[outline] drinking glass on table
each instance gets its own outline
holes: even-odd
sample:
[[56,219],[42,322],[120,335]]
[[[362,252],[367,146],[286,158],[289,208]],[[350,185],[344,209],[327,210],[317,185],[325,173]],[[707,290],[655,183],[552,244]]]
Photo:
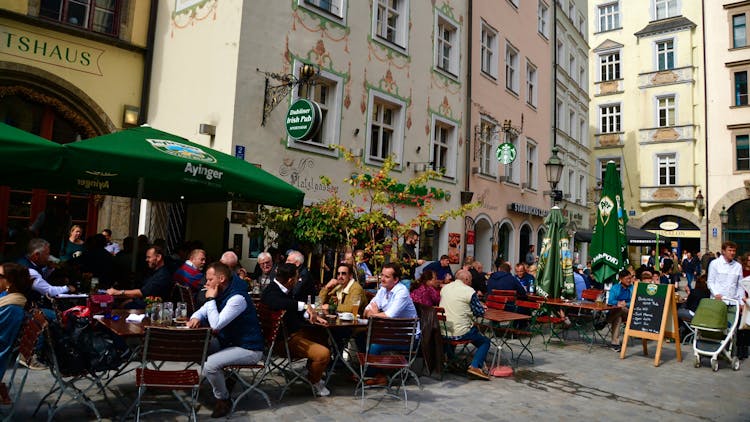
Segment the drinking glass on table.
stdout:
[[352,313],[355,320],[359,318],[359,309],[361,301],[359,298],[352,300],[352,308],[351,313]]
[[164,302],[163,307],[163,311],[161,320],[163,324],[170,325],[172,322],[174,314],[174,304],[171,302]]
[[161,323],[161,321],[163,313],[163,305],[161,302],[157,302],[152,304],[151,317],[151,323],[155,325],[157,325]]
[[188,318],[187,311],[187,303],[183,302],[179,302],[176,304],[175,313],[175,322],[179,323],[183,323],[187,322]]

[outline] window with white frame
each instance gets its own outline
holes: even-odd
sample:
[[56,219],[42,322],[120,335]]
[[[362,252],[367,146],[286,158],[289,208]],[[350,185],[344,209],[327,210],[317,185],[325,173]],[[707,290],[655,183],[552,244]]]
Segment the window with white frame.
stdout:
[[435,116],[433,117],[432,140],[432,154],[431,158],[432,164],[432,169],[442,174],[446,177],[451,178],[455,178],[455,162],[457,154],[456,146],[457,142],[457,126],[452,122]]
[[587,143],[587,123],[586,119],[582,118],[579,121],[579,143],[586,145]]
[[578,191],[579,193],[578,198],[578,202],[583,205],[587,204],[586,203],[587,192],[586,185],[586,180],[584,175],[579,175]]
[[576,53],[572,52],[569,54],[568,63],[568,75],[569,75],[571,79],[575,80],[577,75],[577,71],[575,54]]
[[573,1],[569,1],[568,6],[568,17],[572,20],[570,21],[574,21],[575,13],[575,4]]
[[743,47],[747,46],[747,29],[746,22],[747,18],[745,13],[732,16],[732,42],[733,48]]
[[481,71],[489,75],[494,78],[497,78],[498,42],[497,32],[493,29],[483,22],[481,29]]
[[674,58],[674,41],[670,39],[656,42],[657,68],[660,71],[672,69],[675,67]]
[[397,162],[400,162],[400,153],[403,144],[404,128],[404,112],[405,104],[401,101],[381,93],[371,90],[369,104],[369,124],[368,155],[368,161],[373,162],[381,162],[391,155],[395,157]]
[[600,105],[600,133],[616,133],[621,131],[621,108],[620,104]]
[[572,170],[568,170],[567,184],[566,189],[569,194],[569,199],[574,202],[576,198],[576,194],[575,190],[576,186],[575,179],[575,174],[574,170],[570,169]]
[[497,124],[485,116],[481,117],[480,125],[481,133],[479,139],[479,172],[482,174],[494,176],[496,173],[497,162],[493,161],[494,155],[493,153],[496,147],[498,130]]
[[576,120],[577,122],[576,116],[576,112],[573,110],[569,110],[568,127],[568,134],[570,137],[575,139],[576,134],[575,133],[577,127]]
[[741,135],[736,135],[735,138],[736,171],[746,171],[750,170],[750,135],[746,134]]
[[514,7],[517,8],[519,7],[519,0],[509,0]]
[[564,108],[563,102],[561,100],[557,100],[556,105],[556,125],[559,130],[563,130],[562,123],[564,120],[563,112]]
[[405,49],[407,45],[408,17],[408,0],[375,0],[373,3],[374,10],[373,15],[373,36],[377,39],[383,40],[402,48]]
[[654,15],[656,20],[664,19],[676,16],[679,14],[678,9],[678,0],[654,0]]
[[538,3],[538,32],[546,38],[550,37],[549,36],[548,32],[549,30],[549,7],[545,1],[539,0]]
[[601,188],[606,170],[607,162],[612,161],[615,163],[616,169],[620,175],[621,179],[623,177],[621,169],[621,157],[613,157],[611,158],[603,158],[598,160],[598,164],[597,166],[598,170],[597,174],[598,174],[597,184],[599,188]]
[[676,109],[675,96],[666,96],[662,97],[657,97],[657,127],[667,127],[675,125]]
[[[334,154],[328,147],[339,143],[339,136],[343,83],[342,78],[322,69],[315,79],[313,84],[299,84],[295,94],[295,98],[306,98],[319,104],[321,111],[321,123],[319,131],[309,140],[296,140],[289,137],[289,145],[302,149],[327,154]],[[303,63],[296,61],[294,73],[298,76]]]
[[581,14],[579,12],[578,19],[578,24],[577,28],[580,33],[586,37],[586,35],[585,35],[587,31],[586,26],[586,21],[585,17]]
[[436,29],[435,38],[436,42],[435,51],[435,55],[436,67],[455,76],[458,76],[459,70],[459,53],[460,43],[459,30],[457,25],[441,13],[437,13],[436,18]]
[[676,185],[676,173],[677,169],[676,160],[676,154],[672,153],[668,154],[661,154],[657,155],[658,177],[657,186],[671,186]]
[[530,189],[537,189],[537,147],[535,143],[531,139],[527,139],[526,154],[526,173],[527,187]]
[[564,62],[564,43],[562,40],[558,40],[557,43],[556,54],[557,52],[556,60],[558,65],[561,67]]
[[599,56],[600,68],[600,81],[611,81],[620,79],[620,51],[601,53]]
[[586,89],[587,85],[586,68],[586,60],[585,56],[581,58],[580,63],[582,63],[579,67],[579,75],[578,80],[579,86],[583,88],[584,89]]
[[328,16],[340,19],[344,18],[344,13],[346,9],[346,0],[299,0],[298,4],[306,8],[322,14]]
[[748,106],[748,71],[738,71],[733,73],[734,79],[734,106]]
[[519,57],[518,50],[513,47],[510,43],[506,42],[506,56],[505,60],[506,80],[506,88],[517,94],[519,90]]
[[527,103],[533,106],[537,106],[537,69],[532,63],[527,61],[526,72],[526,78],[527,92],[526,99]]
[[[522,161],[519,159],[515,159],[511,164],[505,165],[506,177],[506,181],[517,184],[520,183],[521,173],[520,162]],[[510,131],[506,142],[510,142],[514,147],[517,152],[520,151],[519,136],[511,132]]]
[[598,6],[599,32],[608,31],[620,28],[620,20],[619,3],[617,2],[607,4]]

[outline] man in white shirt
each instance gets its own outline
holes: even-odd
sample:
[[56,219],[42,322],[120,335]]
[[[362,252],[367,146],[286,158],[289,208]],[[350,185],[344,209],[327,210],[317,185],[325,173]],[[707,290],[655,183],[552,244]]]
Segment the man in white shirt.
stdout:
[[109,253],[113,255],[117,255],[121,250],[120,245],[116,242],[112,241],[112,231],[108,228],[103,230],[101,234],[106,238],[107,244],[105,248]]
[[[707,283],[713,297],[720,300],[724,298],[728,298],[737,300],[741,303],[745,297],[745,292],[740,281],[742,278],[742,265],[734,259],[736,255],[737,244],[731,241],[725,241],[722,245],[722,255],[711,261],[708,268],[708,274]],[[748,355],[748,339],[747,330],[738,330],[737,357],[741,359],[746,359]]]
[[27,250],[27,255],[20,259],[18,263],[28,268],[32,281],[32,296],[37,295],[37,297],[32,297],[31,300],[38,300],[45,296],[55,297],[65,293],[75,293],[75,287],[71,285],[65,286],[52,286],[45,278],[49,276],[52,271],[47,268],[50,255],[50,244],[46,240],[39,238],[35,238],[30,241]]

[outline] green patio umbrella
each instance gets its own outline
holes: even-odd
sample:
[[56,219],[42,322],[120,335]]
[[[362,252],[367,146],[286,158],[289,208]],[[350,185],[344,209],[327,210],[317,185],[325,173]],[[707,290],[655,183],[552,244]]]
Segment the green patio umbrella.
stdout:
[[554,206],[545,220],[546,232],[539,255],[539,261],[537,271],[537,294],[546,297],[556,298],[565,297],[575,297],[572,254],[570,248],[570,241],[567,235],[567,221],[562,214],[559,207]]
[[62,164],[65,150],[62,145],[56,143],[4,123],[0,123],[0,185],[6,185],[30,187],[35,187],[59,169]]
[[61,175],[70,186],[71,190],[173,202],[182,200],[188,202],[218,202],[237,199],[290,208],[300,208],[304,195],[302,191],[252,164],[232,156],[189,141],[181,137],[146,126],[141,126],[64,145],[68,151]]
[[628,265],[626,227],[628,219],[622,193],[622,186],[620,176],[613,161],[609,161],[606,167],[600,199],[597,205],[596,223],[592,235],[592,239],[589,251],[589,256],[592,261],[592,271],[597,280],[602,283],[612,283],[617,273]]

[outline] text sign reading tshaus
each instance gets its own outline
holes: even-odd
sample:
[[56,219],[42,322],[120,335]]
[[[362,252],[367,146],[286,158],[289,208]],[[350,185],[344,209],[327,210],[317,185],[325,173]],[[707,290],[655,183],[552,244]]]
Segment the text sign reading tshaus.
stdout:
[[632,319],[629,326],[631,330],[654,333],[660,332],[668,285],[663,285],[640,283],[634,298]]

